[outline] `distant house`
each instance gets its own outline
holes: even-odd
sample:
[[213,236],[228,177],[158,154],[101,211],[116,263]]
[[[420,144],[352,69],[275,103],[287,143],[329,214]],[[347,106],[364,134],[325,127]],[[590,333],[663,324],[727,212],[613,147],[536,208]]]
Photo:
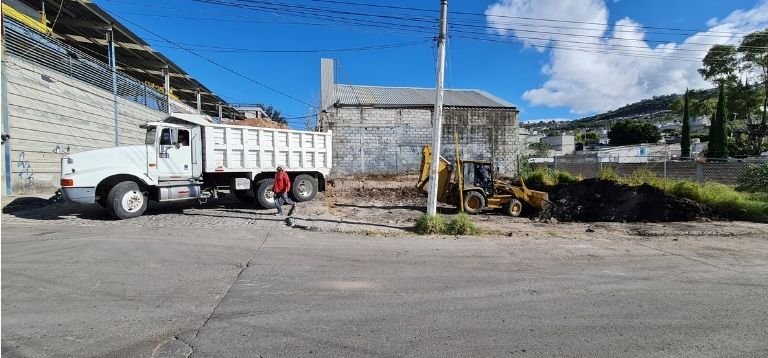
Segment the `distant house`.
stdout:
[[556,156],[573,154],[576,148],[575,143],[575,135],[570,135],[565,134],[561,135],[542,137],[540,141],[550,146],[555,153],[553,154]]
[[[334,83],[334,60],[323,59],[321,63],[321,112],[318,124],[322,130],[333,130],[333,159],[334,173],[338,175],[363,174],[396,174],[416,171],[420,166],[423,146],[432,142],[432,128],[433,112],[436,94],[434,88],[368,86]],[[441,154],[451,161],[455,157],[454,132],[458,134],[462,159],[492,160],[500,172],[513,175],[517,170],[517,159],[525,145],[519,134],[518,109],[513,105],[482,90],[466,90],[446,89],[444,95],[444,101],[441,140]]]

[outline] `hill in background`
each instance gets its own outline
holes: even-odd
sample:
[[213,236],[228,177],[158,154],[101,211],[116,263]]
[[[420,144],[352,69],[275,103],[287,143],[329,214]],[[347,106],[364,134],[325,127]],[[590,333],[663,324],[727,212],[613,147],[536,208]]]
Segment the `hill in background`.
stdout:
[[[617,109],[603,113],[566,122],[523,123],[523,127],[531,129],[542,129],[564,131],[583,129],[609,128],[613,122],[621,120],[637,120],[652,123],[659,123],[675,121],[680,119],[678,115],[674,115],[670,110],[672,104],[680,98],[683,94],[671,94],[669,95],[657,96],[626,105]],[[717,98],[717,89],[715,88],[699,92],[700,96],[707,98]]]

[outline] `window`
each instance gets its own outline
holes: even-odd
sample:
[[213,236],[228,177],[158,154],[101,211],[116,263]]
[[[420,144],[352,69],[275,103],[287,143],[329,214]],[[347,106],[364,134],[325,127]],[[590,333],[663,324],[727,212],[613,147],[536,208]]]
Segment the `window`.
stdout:
[[178,143],[182,146],[189,146],[190,144],[189,131],[185,130],[178,130]]
[[161,133],[160,144],[161,145],[173,145],[171,129],[169,128],[164,128]]
[[154,144],[156,135],[157,129],[156,127],[148,127],[145,140],[145,144],[150,145]]

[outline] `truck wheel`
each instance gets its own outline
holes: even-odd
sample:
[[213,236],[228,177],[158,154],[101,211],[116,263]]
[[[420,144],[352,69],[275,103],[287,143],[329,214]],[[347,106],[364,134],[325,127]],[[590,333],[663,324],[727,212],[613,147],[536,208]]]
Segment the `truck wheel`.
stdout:
[[107,199],[107,208],[111,216],[117,219],[126,219],[141,216],[147,208],[148,199],[141,191],[137,183],[130,181],[126,181],[117,184],[110,190]]
[[467,213],[472,214],[476,214],[482,211],[485,206],[485,199],[482,194],[476,191],[471,191],[464,194],[464,209]]
[[517,217],[521,215],[523,208],[523,206],[521,202],[517,199],[511,199],[511,200],[506,209],[508,214],[513,217]]
[[317,182],[315,178],[309,175],[301,174],[296,177],[293,183],[291,191],[295,200],[300,202],[305,201],[310,201],[316,196],[317,192]]
[[255,193],[257,203],[263,208],[268,209],[275,208],[274,197],[272,190],[274,179],[270,178],[264,179],[258,182],[257,189]]
[[255,198],[254,194],[252,190],[235,190],[233,192],[236,198],[241,201],[245,203],[253,203],[255,202]]

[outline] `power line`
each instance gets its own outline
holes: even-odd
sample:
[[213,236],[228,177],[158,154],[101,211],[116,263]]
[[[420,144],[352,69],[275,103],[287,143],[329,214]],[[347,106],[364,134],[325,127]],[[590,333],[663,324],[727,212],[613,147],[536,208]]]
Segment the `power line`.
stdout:
[[[635,28],[637,27],[651,29],[673,31],[700,32],[709,30],[646,26],[613,24],[593,22],[569,20],[506,15],[489,15],[478,13],[455,11],[451,11],[448,15],[461,15],[472,16],[491,17],[548,22],[580,24],[602,26],[629,27]],[[313,2],[348,5],[357,6],[412,11],[426,12],[436,14],[440,11],[432,9],[386,5],[366,3],[336,0],[307,0]],[[257,0],[231,0],[242,3],[275,4],[281,4],[277,3]],[[745,35],[746,33],[722,31],[708,31],[714,33],[737,35]],[[290,4],[281,3],[285,6]],[[196,1],[208,1],[202,0],[193,0]],[[325,8],[327,10],[333,10]]]
[[242,74],[239,72],[220,64],[178,44],[142,26],[119,15],[113,13],[112,15],[121,19],[148,32],[153,35],[158,37],[175,45],[179,48],[186,51],[195,56],[200,58],[237,76],[247,80],[286,97],[307,105],[313,108],[313,105],[295,97],[271,87],[261,82]]
[[[367,20],[340,16],[320,16],[318,11],[330,11],[334,14],[340,12],[329,9],[300,6],[282,3],[239,0],[226,1],[222,0],[194,0],[200,2],[223,6],[241,8],[251,10],[263,9],[264,6],[258,7],[249,4],[255,3],[276,4],[277,7],[269,7],[272,11],[282,12],[292,8],[305,9],[311,11],[290,11],[286,13],[292,16],[299,14],[312,18],[318,18],[325,21],[330,17],[337,23],[341,21],[359,26],[369,26],[395,28],[403,30],[433,33],[433,19],[421,17],[411,17],[406,19],[415,22],[426,22],[431,26],[417,26],[410,24],[406,25],[397,23]],[[516,38],[523,40],[545,41],[552,40],[538,37],[520,36],[519,32],[537,33],[555,35],[562,37],[581,37],[608,40],[634,41],[646,43],[677,43],[673,41],[663,40],[626,38],[556,32],[492,27],[468,24],[459,24],[450,26],[457,32],[487,36],[507,36],[502,34],[491,34],[455,29],[460,26],[478,28],[486,30],[504,30],[516,32]],[[365,14],[346,11],[346,14],[360,15],[402,20],[402,16],[388,16]],[[591,43],[580,41],[568,40],[560,38],[558,42],[592,45],[601,45],[598,43]],[[633,46],[618,44],[610,44],[614,47],[639,48],[645,49],[645,46]],[[685,45],[711,46],[711,43],[689,43]],[[699,52],[700,50],[684,48],[675,49],[681,51]],[[391,7],[382,5],[374,5],[378,7]],[[433,11],[431,10],[420,9],[426,11]],[[372,6],[374,4],[365,4]],[[551,25],[547,26],[557,28]]]
[[[195,0],[193,1],[252,10],[260,9],[265,6],[258,7],[241,3],[251,3],[278,4],[277,7],[267,7],[280,12],[284,8],[290,8],[293,6],[287,4],[253,0]],[[342,16],[324,15],[324,18],[329,18],[346,21],[356,21],[358,25],[362,22],[378,26],[382,25],[397,26],[400,28],[407,28],[415,30],[424,30],[432,32],[432,26],[422,26],[398,24],[371,20],[356,19]],[[518,32],[524,32],[541,33],[561,36],[582,37],[595,38],[607,40],[619,40],[664,43],[670,43],[669,41],[659,40],[647,40],[588,35],[580,34],[567,34],[556,32],[551,32],[531,30],[515,30]],[[294,6],[299,9],[320,10],[330,11],[333,13],[352,14],[361,15],[366,17],[387,18],[389,19],[394,18],[400,20],[400,17],[394,16],[377,15],[335,11],[321,8],[314,8],[302,6]],[[454,32],[461,32],[479,35],[488,35],[505,36],[498,34],[490,34],[454,29]],[[426,18],[420,18],[412,17],[407,20],[418,22],[427,22],[432,25],[432,21]],[[542,38],[521,36],[517,35],[516,38],[527,40],[551,40]],[[294,11],[290,14],[303,14],[312,17],[318,15],[304,11]],[[580,41],[557,39],[562,42],[581,44],[593,44]],[[688,45],[712,46],[712,44],[706,43],[685,43]],[[633,48],[646,48],[642,47],[623,45],[618,45],[614,44],[613,46]],[[479,27],[488,30],[497,28],[491,27],[475,25],[471,27]],[[677,49],[685,51],[698,51],[694,49]],[[240,3],[234,3],[231,1],[242,2]]]
[[[388,44],[348,48],[324,49],[307,49],[303,50],[299,49],[289,50],[265,50],[249,48],[237,48],[184,43],[178,42],[177,44],[190,47],[202,51],[233,52],[264,53],[313,53],[334,52],[365,51],[387,49],[407,47],[432,42],[430,41],[415,41],[404,43]],[[178,48],[169,46],[155,45],[157,47]],[[160,40],[159,41],[169,42],[165,40]],[[157,41],[159,39],[149,39]]]

